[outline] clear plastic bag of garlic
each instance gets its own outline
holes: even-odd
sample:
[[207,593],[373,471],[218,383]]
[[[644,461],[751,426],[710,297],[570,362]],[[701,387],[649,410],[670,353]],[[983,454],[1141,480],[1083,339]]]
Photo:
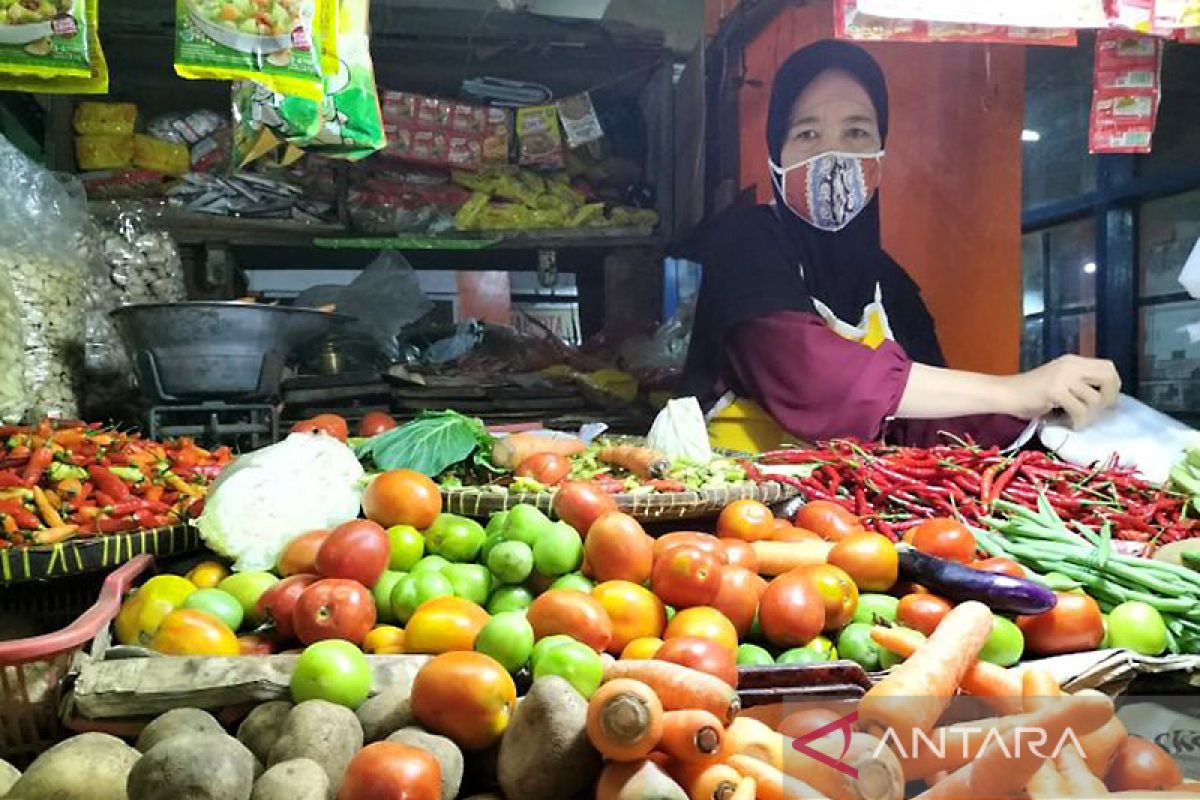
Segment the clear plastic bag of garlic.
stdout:
[[103,257],[113,284],[119,288],[121,305],[148,303],[166,303],[179,302],[187,298],[182,264],[177,245],[167,231],[156,227],[151,217],[139,211],[127,211],[119,214],[105,231],[103,242]]
[[7,274],[0,269],[0,419],[6,423],[13,423],[21,420],[28,405],[24,372],[23,327],[20,323],[20,311]]

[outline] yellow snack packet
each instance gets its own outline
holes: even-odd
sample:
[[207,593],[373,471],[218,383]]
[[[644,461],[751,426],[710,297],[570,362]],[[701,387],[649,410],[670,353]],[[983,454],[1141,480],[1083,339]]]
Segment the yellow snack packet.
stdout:
[[134,137],[134,146],[133,163],[141,168],[173,176],[177,176],[189,172],[191,168],[190,151],[186,144],[167,141],[139,134]]
[[133,161],[135,145],[134,135],[87,135],[76,137],[75,143],[76,159],[81,170],[90,171],[115,169],[130,166]]
[[78,103],[74,111],[73,124],[75,132],[80,135],[129,135],[134,133],[138,110],[134,103],[114,103],[85,101]]

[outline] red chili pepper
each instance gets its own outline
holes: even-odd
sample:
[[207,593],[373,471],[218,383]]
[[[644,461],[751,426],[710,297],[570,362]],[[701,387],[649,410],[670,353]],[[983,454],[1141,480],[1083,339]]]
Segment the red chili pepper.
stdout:
[[861,517],[866,516],[869,511],[869,507],[863,487],[860,484],[854,487],[854,495],[856,510],[856,514]]
[[114,533],[132,530],[138,527],[136,519],[132,517],[126,517],[122,518],[97,518],[94,522],[94,531],[102,533]]
[[129,498],[131,494],[128,485],[104,466],[94,465],[87,466],[89,475],[99,490],[106,494],[116,502],[120,502]]
[[1003,471],[995,481],[991,492],[983,498],[985,502],[989,506],[994,504],[995,500],[1011,482],[1024,463],[1029,457],[1029,451],[1018,454],[1009,467]]
[[13,500],[0,500],[0,513],[11,516],[20,528],[32,530],[37,529],[42,527],[40,520],[36,516],[17,501]]
[[899,541],[899,536],[893,526],[885,520],[880,519],[876,521],[876,527],[879,533],[885,536],[893,542]]
[[0,472],[0,488],[22,487],[26,486],[24,479],[12,470],[4,470]]
[[50,448],[42,446],[33,451],[27,464],[21,476],[27,486],[31,486],[39,483],[45,470],[51,463],[53,459],[53,452]]
[[644,484],[660,492],[674,493],[686,491],[686,485],[683,481],[667,479],[654,479],[643,482]]

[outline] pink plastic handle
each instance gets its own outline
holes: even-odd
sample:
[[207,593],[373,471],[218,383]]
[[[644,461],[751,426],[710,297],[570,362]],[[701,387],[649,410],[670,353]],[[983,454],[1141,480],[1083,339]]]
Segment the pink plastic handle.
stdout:
[[104,581],[97,601],[66,628],[44,635],[0,643],[0,666],[20,664],[45,659],[53,655],[81,646],[92,639],[117,616],[124,596],[136,578],[153,563],[153,555],[141,554],[112,572]]

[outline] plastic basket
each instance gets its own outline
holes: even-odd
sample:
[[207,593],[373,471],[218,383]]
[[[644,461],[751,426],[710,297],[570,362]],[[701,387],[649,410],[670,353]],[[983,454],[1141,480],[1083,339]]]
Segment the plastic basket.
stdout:
[[60,732],[59,707],[65,682],[81,649],[115,619],[124,596],[138,576],[153,563],[153,556],[141,554],[107,576],[94,603],[67,627],[49,634],[0,643],[0,757],[15,761],[25,761],[58,742]]

